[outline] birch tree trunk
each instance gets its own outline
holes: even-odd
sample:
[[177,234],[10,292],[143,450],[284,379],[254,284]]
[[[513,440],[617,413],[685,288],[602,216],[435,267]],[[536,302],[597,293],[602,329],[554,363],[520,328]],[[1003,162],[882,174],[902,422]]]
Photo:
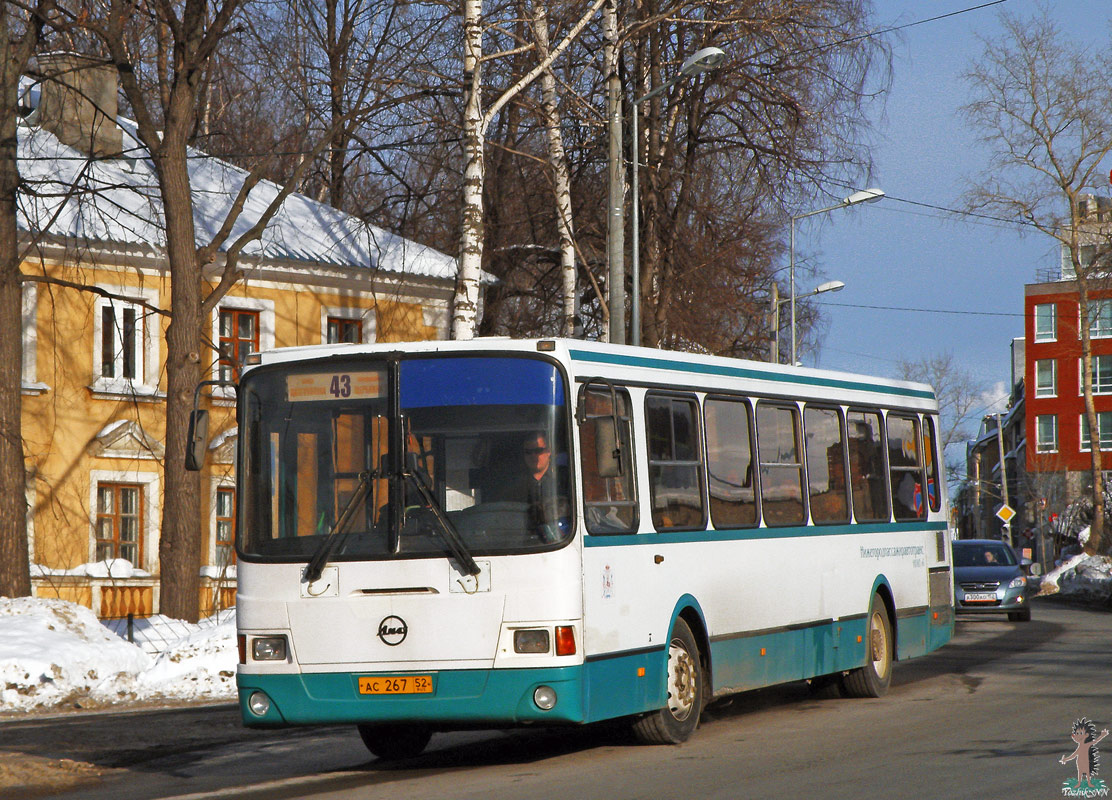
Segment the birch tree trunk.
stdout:
[[465,101],[463,111],[463,145],[464,161],[460,239],[460,260],[455,299],[453,306],[452,339],[468,340],[474,337],[478,322],[478,304],[483,254],[484,220],[483,195],[485,172],[484,154],[485,142],[485,128],[482,110],[482,15],[481,0],[464,0],[464,22],[463,61]]
[[[555,75],[549,68],[541,76],[543,122],[546,129],[549,161],[553,171],[553,189],[557,215],[557,224],[560,243],[560,256],[563,306],[561,334],[567,338],[575,334],[577,314],[576,259],[570,176],[561,131]],[[544,0],[535,0],[533,7],[533,25],[538,57],[542,60],[546,59],[550,51],[547,10]]]
[[460,264],[453,307],[452,336],[459,341],[474,338],[478,325],[478,305],[483,256],[484,220],[483,195],[485,175],[484,153],[486,132],[491,122],[501,109],[542,75],[561,54],[572,44],[606,0],[594,0],[557,46],[541,57],[533,68],[501,93],[484,113],[482,103],[482,39],[483,29],[481,0],[464,0],[464,34],[463,66],[464,70],[463,148],[464,154],[463,191],[460,234]]

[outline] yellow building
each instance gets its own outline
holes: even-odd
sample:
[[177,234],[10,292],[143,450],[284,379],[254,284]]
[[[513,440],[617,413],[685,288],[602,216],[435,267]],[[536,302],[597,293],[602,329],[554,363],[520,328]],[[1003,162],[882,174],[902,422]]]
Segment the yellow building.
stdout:
[[[109,111],[109,124],[96,123],[110,92],[95,82],[114,81],[114,70],[94,67],[71,56],[59,56],[69,78],[50,85],[24,87],[28,116],[19,133],[21,175],[30,188],[20,225],[37,240],[24,264],[24,300],[23,437],[28,478],[29,542],[35,595],[79,601],[104,617],[157,612],[166,375],[164,338],[171,291],[157,186],[150,161],[131,134],[133,124]],[[456,270],[455,259],[394,235],[298,194],[289,197],[260,241],[246,249],[245,278],[217,303],[205,334],[212,347],[200,356],[213,380],[233,374],[235,362],[256,349],[340,341],[395,341],[446,337]],[[202,613],[234,603],[234,511],[233,468],[236,434],[233,394],[218,388],[211,391],[210,442],[203,477]],[[196,151],[189,158],[199,244],[218,230],[246,173]],[[236,230],[247,230],[279,189],[265,182],[254,188]],[[89,96],[100,97],[98,111],[87,108]],[[51,96],[55,92],[72,92],[64,103]],[[118,157],[90,158],[96,152],[121,153]]]

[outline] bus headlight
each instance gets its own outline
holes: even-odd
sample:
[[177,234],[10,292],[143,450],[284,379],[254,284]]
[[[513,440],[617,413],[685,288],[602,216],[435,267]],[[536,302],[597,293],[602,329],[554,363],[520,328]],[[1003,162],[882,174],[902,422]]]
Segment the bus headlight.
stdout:
[[257,661],[286,661],[286,640],[284,636],[273,636],[271,637],[257,637],[252,639],[252,660]]
[[538,708],[545,711],[550,710],[556,705],[557,699],[556,693],[554,689],[548,686],[540,686],[534,692],[534,702]]
[[550,638],[548,630],[543,629],[514,630],[514,652],[521,654],[544,654],[549,652]]
[[271,702],[268,696],[259,690],[251,694],[248,699],[247,705],[252,714],[259,717],[264,717],[269,711],[271,707]]

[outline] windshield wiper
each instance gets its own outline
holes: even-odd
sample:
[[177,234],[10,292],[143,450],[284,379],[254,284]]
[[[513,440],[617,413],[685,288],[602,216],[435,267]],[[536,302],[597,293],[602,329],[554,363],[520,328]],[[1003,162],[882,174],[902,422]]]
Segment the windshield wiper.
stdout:
[[304,575],[306,582],[311,583],[320,579],[323,569],[329,557],[339,543],[343,540],[343,536],[337,536],[346,528],[359,506],[366,498],[370,491],[374,479],[378,477],[376,471],[364,471],[359,474],[359,481],[353,494],[330,530],[324,537],[316,549],[305,570]]
[[427,507],[439,523],[439,532],[466,575],[474,576],[480,573],[480,568],[472,556],[454,524],[438,503],[424,474],[414,463],[410,463],[408,470],[403,473],[403,477],[410,479],[418,491]]

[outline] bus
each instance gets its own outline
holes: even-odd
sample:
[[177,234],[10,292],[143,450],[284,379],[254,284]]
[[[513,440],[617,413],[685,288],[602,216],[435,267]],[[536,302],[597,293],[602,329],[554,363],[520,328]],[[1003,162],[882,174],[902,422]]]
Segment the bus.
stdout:
[[692,735],[704,705],[720,695],[808,679],[853,696],[881,697],[889,686],[894,662],[926,654],[950,640],[954,624],[947,501],[941,468],[936,397],[927,385],[837,372],[577,340],[476,339],[471,341],[298,347],[250,354],[238,387],[238,695],[244,724],[254,727],[351,723],[369,750],[383,759],[417,755],[436,731],[533,725],[579,725],[625,717],[645,743],[680,743]]

